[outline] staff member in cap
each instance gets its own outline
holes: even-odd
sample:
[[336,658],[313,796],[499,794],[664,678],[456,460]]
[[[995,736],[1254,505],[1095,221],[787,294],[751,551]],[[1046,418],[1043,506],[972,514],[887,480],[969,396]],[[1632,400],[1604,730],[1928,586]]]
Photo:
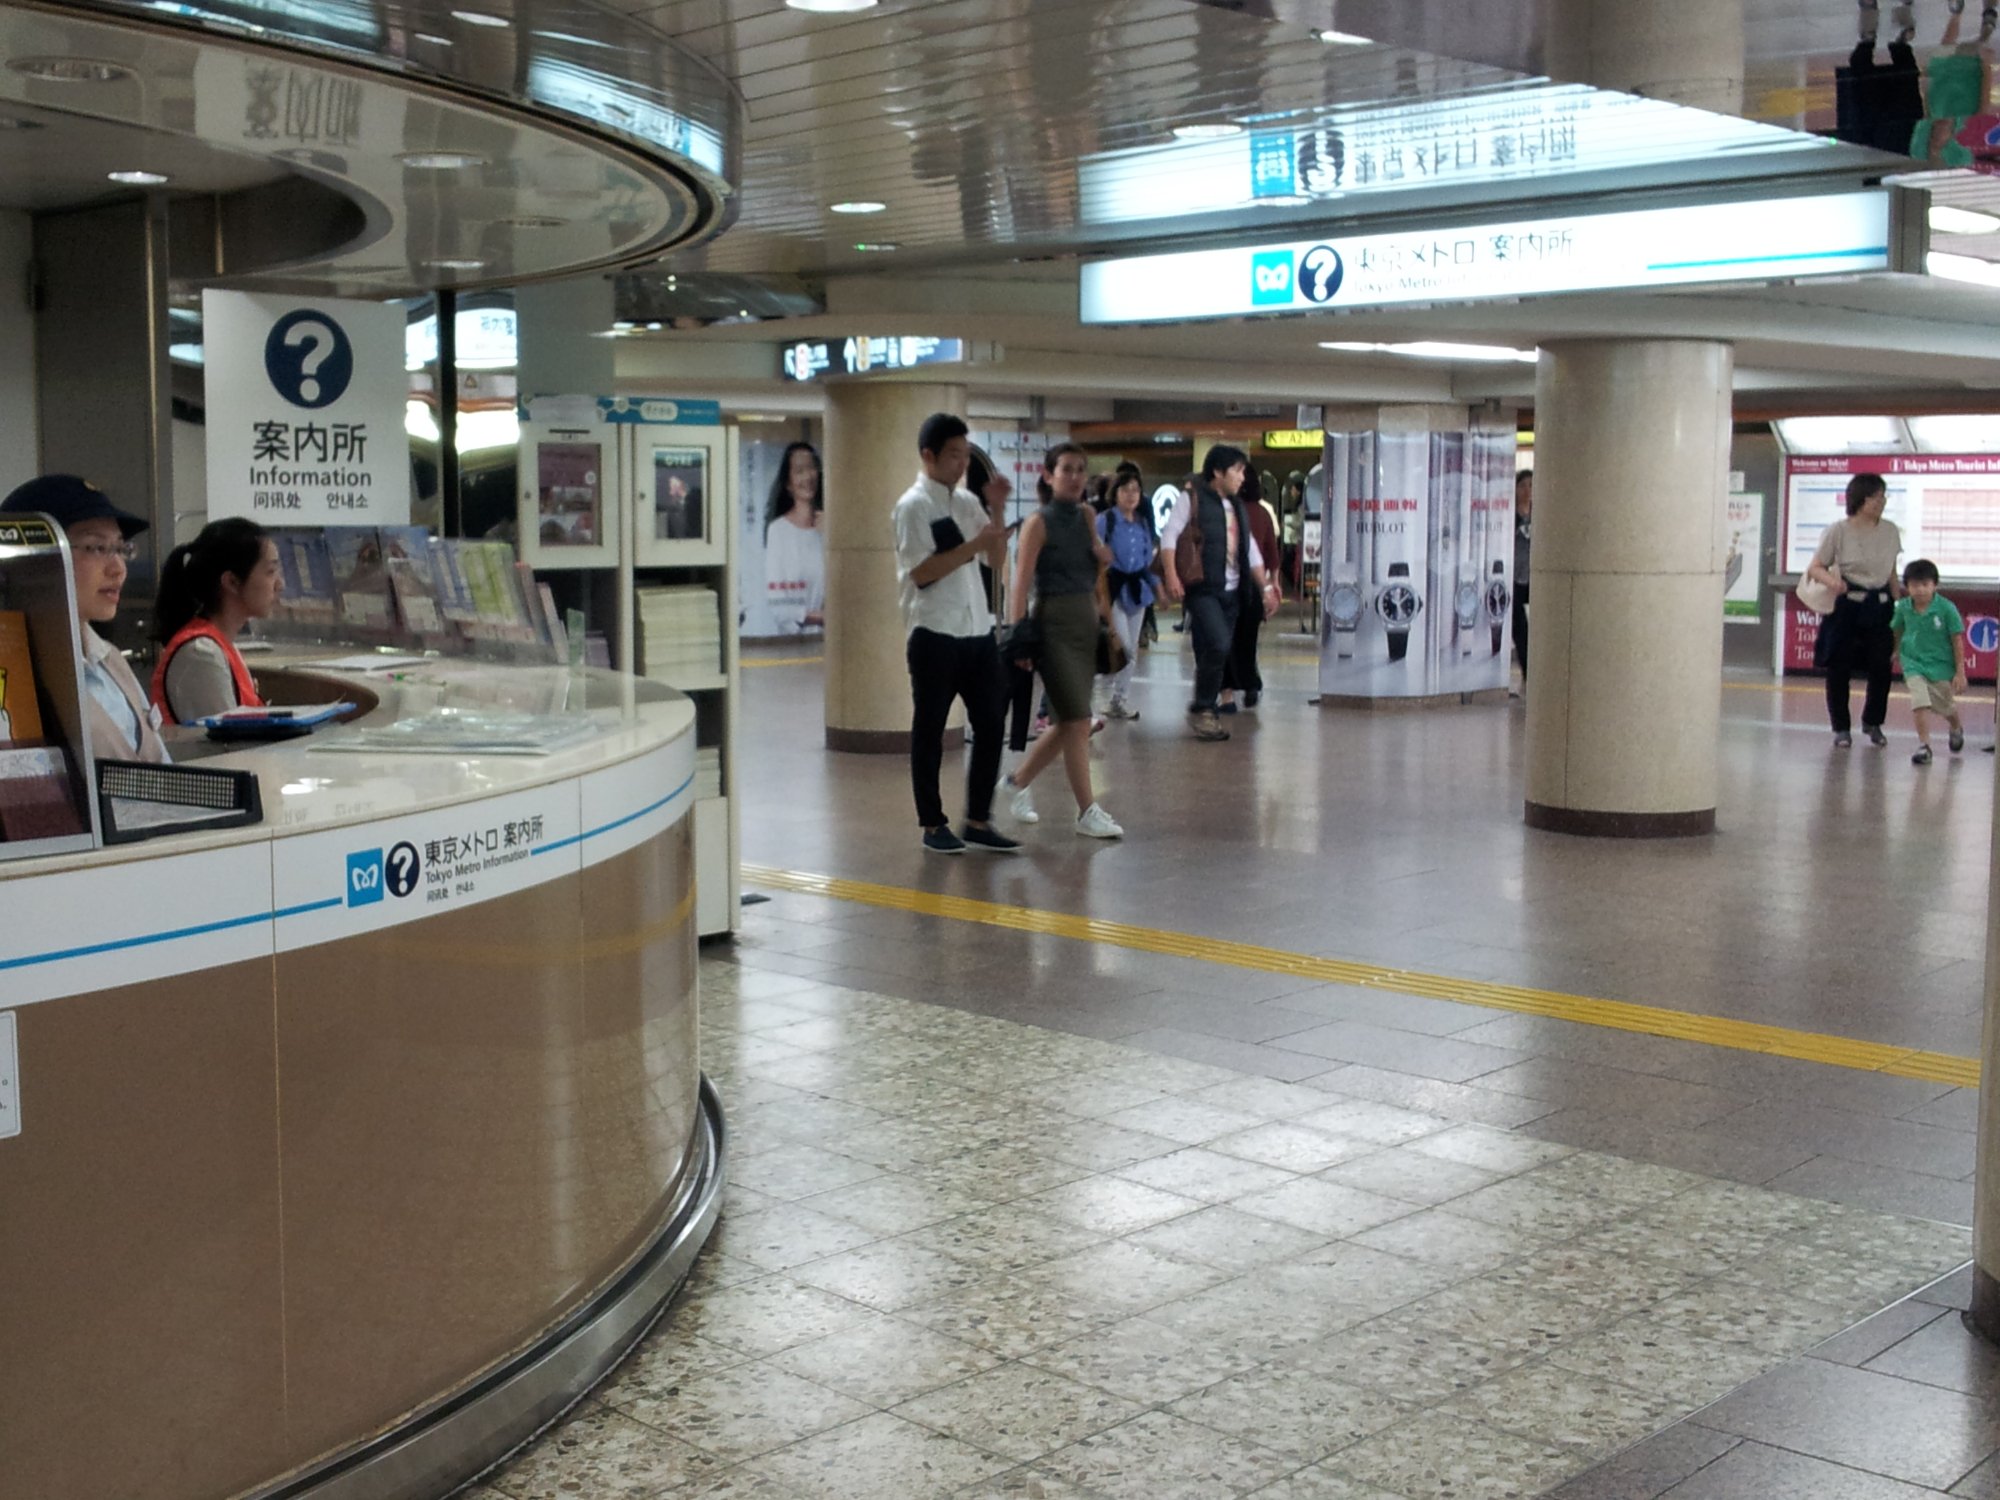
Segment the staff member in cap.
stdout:
[[95,758],[165,762],[170,759],[158,732],[159,718],[120,652],[91,627],[116,617],[129,562],[136,553],[129,540],[147,530],[150,523],[118,510],[103,493],[74,475],[45,475],[21,485],[0,502],[0,513],[43,513],[64,529],[71,550],[87,692],[87,726]]

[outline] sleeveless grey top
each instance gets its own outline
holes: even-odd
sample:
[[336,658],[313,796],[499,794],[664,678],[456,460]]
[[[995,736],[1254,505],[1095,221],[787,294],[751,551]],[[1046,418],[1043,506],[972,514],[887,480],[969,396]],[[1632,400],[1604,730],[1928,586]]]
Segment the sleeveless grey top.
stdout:
[[1038,511],[1044,527],[1044,540],[1036,561],[1035,590],[1038,598],[1045,599],[1067,595],[1088,594],[1094,590],[1099,568],[1093,549],[1093,513],[1086,503],[1049,502]]

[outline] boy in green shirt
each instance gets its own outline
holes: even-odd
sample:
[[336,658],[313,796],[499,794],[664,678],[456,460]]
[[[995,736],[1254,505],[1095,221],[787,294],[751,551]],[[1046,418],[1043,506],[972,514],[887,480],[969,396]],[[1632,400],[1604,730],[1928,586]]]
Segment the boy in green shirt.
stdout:
[[1964,623],[1959,610],[1938,592],[1939,572],[1934,562],[1917,558],[1904,569],[1905,596],[1895,603],[1891,628],[1914,709],[1915,726],[1921,747],[1912,758],[1915,765],[1929,765],[1934,757],[1930,743],[1930,716],[1942,715],[1949,724],[1949,749],[1956,754],[1964,747],[1964,732],[1953,694],[1966,691]]

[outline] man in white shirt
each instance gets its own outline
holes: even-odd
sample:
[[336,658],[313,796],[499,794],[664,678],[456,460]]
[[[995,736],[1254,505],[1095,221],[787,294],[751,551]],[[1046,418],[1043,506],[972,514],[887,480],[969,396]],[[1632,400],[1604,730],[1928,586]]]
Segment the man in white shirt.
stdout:
[[[1187,619],[1194,638],[1195,686],[1187,720],[1195,738],[1212,741],[1230,738],[1217,713],[1217,699],[1235,630],[1241,580],[1247,575],[1254,583],[1256,604],[1246,595],[1240,607],[1261,607],[1267,619],[1276,607],[1276,585],[1265,576],[1265,562],[1237,498],[1247,472],[1247,455],[1232,446],[1217,444],[1208,451],[1194,495],[1177,503],[1160,540],[1166,598],[1177,603],[1185,599]],[[1192,524],[1200,538],[1201,577],[1193,582],[1180,577],[1176,552],[1182,533]]]
[[[901,607],[908,638],[906,655],[913,691],[911,773],[924,847],[934,853],[960,854],[969,846],[995,852],[1014,852],[1020,845],[991,828],[991,805],[1001,759],[1005,685],[993,629],[993,619],[976,561],[983,559],[996,568],[1004,562],[1007,529],[990,518],[979,500],[960,487],[971,453],[965,421],[945,412],[926,419],[918,436],[921,474],[894,507],[893,518]],[[962,835],[954,834],[944,813],[939,783],[946,723],[953,698],[964,700],[973,736]]]

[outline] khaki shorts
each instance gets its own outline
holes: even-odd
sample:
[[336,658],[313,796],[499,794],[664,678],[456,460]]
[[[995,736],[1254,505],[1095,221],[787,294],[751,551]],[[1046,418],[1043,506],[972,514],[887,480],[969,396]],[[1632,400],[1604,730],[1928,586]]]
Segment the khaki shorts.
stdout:
[[1930,679],[1905,673],[1905,681],[1914,709],[1928,709],[1948,718],[1955,712],[1955,700],[1950,682]]

